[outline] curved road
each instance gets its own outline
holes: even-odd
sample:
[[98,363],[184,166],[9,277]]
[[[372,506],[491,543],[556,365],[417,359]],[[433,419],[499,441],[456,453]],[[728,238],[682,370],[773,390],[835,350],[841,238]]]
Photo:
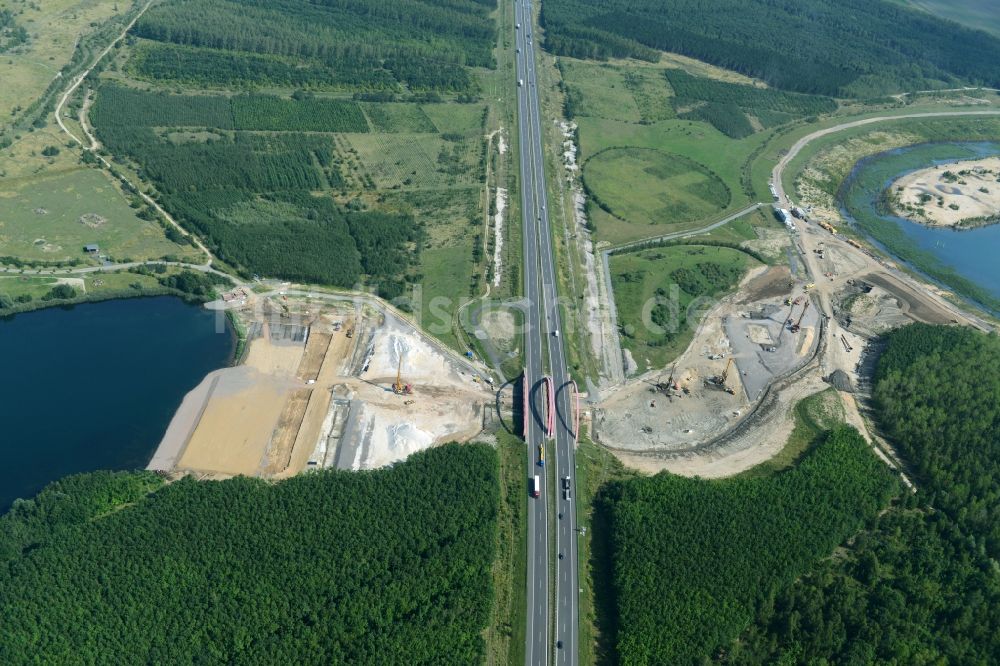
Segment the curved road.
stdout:
[[[81,127],[90,143],[86,146],[82,139],[73,134],[63,121],[62,110],[68,100],[100,61],[111,51],[115,44],[124,39],[128,32],[138,20],[152,5],[154,0],[149,0],[125,26],[120,34],[108,44],[85,70],[75,77],[60,98],[54,110],[55,119],[62,131],[85,150],[92,151],[99,161],[113,174],[112,164],[96,151],[100,144],[89,131],[82,111],[80,119]],[[153,198],[122,175],[117,175],[120,181],[135,190],[144,201],[154,209],[183,236],[193,242],[206,257],[204,269],[211,267],[214,258],[210,251],[199,238],[186,230]]]
[[956,111],[954,112],[934,112],[881,116],[862,119],[845,123],[811,133],[799,139],[779,161],[772,170],[772,181],[778,196],[778,205],[790,205],[790,201],[783,189],[782,176],[785,169],[806,145],[821,137],[848,129],[861,126],[894,120],[905,119],[958,116],[993,116],[1000,115],[1000,111]]

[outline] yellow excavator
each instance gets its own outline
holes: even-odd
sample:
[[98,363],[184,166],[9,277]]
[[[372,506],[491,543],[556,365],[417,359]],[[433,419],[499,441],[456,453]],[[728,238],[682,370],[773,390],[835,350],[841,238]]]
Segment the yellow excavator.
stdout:
[[733,361],[732,357],[730,357],[723,372],[719,375],[705,379],[705,385],[719,390],[723,390],[732,395],[735,395],[735,390],[726,384],[729,371]]

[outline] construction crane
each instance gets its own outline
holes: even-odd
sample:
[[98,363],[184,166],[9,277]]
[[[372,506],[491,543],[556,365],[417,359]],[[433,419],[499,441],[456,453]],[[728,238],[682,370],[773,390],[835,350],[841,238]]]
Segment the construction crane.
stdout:
[[674,380],[674,376],[676,368],[676,364],[675,363],[671,369],[670,374],[666,382],[657,382],[654,386],[654,390],[664,394],[670,399],[675,395],[675,392],[679,390],[679,385]]
[[735,395],[735,390],[730,387],[726,384],[729,371],[733,361],[732,357],[730,357],[723,372],[720,375],[711,377],[705,380],[705,385],[712,388],[723,390],[732,395]]
[[398,395],[408,395],[412,394],[413,389],[411,384],[404,384],[401,379],[402,354],[400,356],[397,369],[397,375],[395,383],[392,386],[393,392]]
[[800,329],[800,325],[807,309],[808,309],[810,302],[809,300],[806,300],[803,308],[798,319],[791,327],[790,331],[793,333],[797,333]]

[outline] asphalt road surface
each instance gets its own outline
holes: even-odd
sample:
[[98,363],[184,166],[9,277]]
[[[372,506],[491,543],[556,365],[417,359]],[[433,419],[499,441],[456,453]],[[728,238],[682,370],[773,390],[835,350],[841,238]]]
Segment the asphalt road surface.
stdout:
[[[546,664],[573,665],[578,664],[578,561],[575,498],[575,438],[573,430],[574,389],[567,372],[562,341],[553,252],[546,200],[542,130],[537,93],[531,4],[526,0],[518,0],[516,7],[516,54],[518,85],[519,138],[524,244],[524,292],[529,302],[525,333],[525,370],[529,392],[529,422],[526,436],[529,453],[529,481],[537,473],[540,478],[540,498],[529,500],[528,525],[526,665]],[[546,458],[548,467],[537,466],[539,444],[552,451],[545,428],[547,410],[544,380],[546,373],[554,379],[556,412],[552,421],[556,455]],[[549,545],[555,545],[554,587],[550,584]],[[564,477],[570,477],[569,499],[564,488]],[[550,612],[550,594],[555,593],[554,612]],[[556,481],[550,493],[547,477]]]

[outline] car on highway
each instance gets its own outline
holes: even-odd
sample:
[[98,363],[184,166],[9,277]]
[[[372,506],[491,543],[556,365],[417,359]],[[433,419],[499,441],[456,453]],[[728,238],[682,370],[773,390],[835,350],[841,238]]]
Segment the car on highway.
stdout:
[[557,647],[558,649],[562,649],[563,645],[563,643],[560,639],[560,641],[557,641]]
[[559,330],[557,329],[553,331],[553,337],[559,338]]

